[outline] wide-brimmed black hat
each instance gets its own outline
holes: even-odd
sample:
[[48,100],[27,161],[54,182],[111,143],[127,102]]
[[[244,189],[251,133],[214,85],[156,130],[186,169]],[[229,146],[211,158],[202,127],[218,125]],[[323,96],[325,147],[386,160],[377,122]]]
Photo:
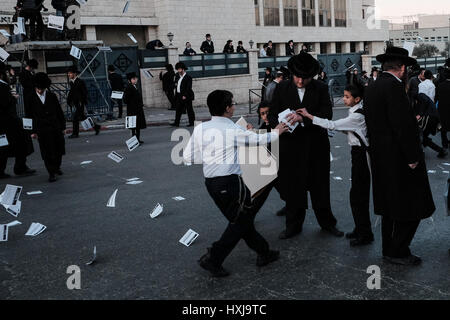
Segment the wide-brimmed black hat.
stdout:
[[77,68],[78,67],[72,66],[70,66],[67,70],[66,72],[68,73],[71,72],[69,73],[79,74],[79,72]]
[[39,64],[37,60],[35,59],[31,59],[27,61],[27,65],[31,67],[33,69],[37,69]]
[[177,70],[179,69],[188,70],[188,69],[184,63],[183,62],[179,62],[175,65],[175,69]]
[[300,78],[311,78],[317,75],[320,69],[320,65],[318,61],[311,55],[303,51],[299,53],[301,54],[296,55],[289,59],[288,64],[288,68],[291,73],[296,76]]
[[404,62],[406,66],[411,66],[416,64],[417,60],[411,57],[409,57],[409,53],[408,50],[398,47],[388,47],[385,53],[377,56],[376,60],[382,63],[384,63],[388,61],[396,60],[400,60]]
[[134,78],[137,78],[137,76],[136,72],[129,72],[131,73],[127,73],[127,80],[130,80]]
[[46,89],[50,87],[51,83],[51,81],[47,74],[42,72],[38,72],[40,73],[36,73],[33,77],[33,86],[36,88],[42,89]]

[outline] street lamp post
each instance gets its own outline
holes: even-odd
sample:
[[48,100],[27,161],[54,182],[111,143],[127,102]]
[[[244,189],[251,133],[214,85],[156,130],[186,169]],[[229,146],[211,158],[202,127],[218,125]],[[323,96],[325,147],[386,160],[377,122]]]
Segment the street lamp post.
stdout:
[[250,49],[253,49],[254,41],[252,40],[249,41]]

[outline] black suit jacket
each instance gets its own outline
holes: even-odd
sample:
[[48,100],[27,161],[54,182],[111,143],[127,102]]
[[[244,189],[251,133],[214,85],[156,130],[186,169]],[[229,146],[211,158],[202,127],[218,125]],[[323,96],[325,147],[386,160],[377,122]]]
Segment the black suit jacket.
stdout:
[[109,74],[109,79],[112,91],[123,91],[124,89],[124,85],[122,77],[118,74],[114,72],[114,73]]
[[200,48],[201,51],[206,54],[214,53],[214,44],[212,40],[210,44],[205,40],[202,44]]
[[[192,89],[192,77],[188,74],[186,74],[183,79],[181,83],[180,89],[180,93],[179,94],[186,97],[188,101],[196,100],[195,99],[195,95]],[[177,87],[180,76],[178,73],[175,80],[175,89],[177,90]],[[177,95],[179,93],[176,91]]]
[[81,79],[76,77],[75,81],[69,81],[70,90],[68,95],[67,100],[68,105],[78,108],[82,106],[84,107],[88,102],[88,91],[85,82]]

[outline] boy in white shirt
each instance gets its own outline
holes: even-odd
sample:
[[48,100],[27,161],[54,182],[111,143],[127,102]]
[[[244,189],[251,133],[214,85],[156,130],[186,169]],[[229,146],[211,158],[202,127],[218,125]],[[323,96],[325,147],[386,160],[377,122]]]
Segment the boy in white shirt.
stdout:
[[279,252],[270,250],[267,242],[256,230],[254,226],[254,219],[261,205],[260,203],[255,204],[251,197],[250,191],[245,185],[241,177],[242,172],[238,160],[238,147],[245,146],[251,146],[266,145],[277,140],[279,135],[287,131],[287,127],[283,124],[278,125],[276,129],[269,133],[263,134],[257,134],[249,130],[245,130],[231,120],[234,110],[233,96],[230,91],[217,90],[208,95],[207,102],[212,117],[210,121],[202,123],[196,127],[184,151],[183,155],[185,164],[203,164],[203,170],[207,189],[210,195],[229,223],[220,240],[216,241],[204,256],[200,258],[199,263],[202,268],[209,271],[213,277],[225,277],[230,274],[222,267],[222,263],[242,238],[250,248],[258,253],[257,266],[264,266],[279,259]]
[[427,69],[424,73],[425,80],[420,83],[419,85],[419,89],[418,94],[423,93],[427,95],[434,103],[435,101],[435,96],[436,88],[432,80],[433,79],[433,75],[431,71]]
[[313,116],[308,113],[306,109],[300,109],[297,113],[312,120],[314,125],[331,130],[340,131],[347,134],[349,144],[352,148],[351,154],[352,158],[352,185],[350,193],[350,200],[355,226],[354,231],[346,235],[347,239],[351,239],[350,246],[361,246],[370,244],[374,241],[374,237],[371,228],[370,214],[369,210],[370,192],[370,185],[371,177],[367,154],[367,149],[369,145],[367,135],[367,129],[364,116],[362,98],[363,98],[364,88],[358,85],[348,85],[344,92],[344,104],[350,108],[348,117],[336,121],[332,121]]

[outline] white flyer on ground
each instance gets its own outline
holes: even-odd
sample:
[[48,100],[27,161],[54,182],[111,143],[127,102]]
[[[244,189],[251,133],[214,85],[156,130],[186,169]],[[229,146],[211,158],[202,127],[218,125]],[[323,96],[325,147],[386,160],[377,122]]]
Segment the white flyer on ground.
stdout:
[[87,119],[81,122],[81,124],[84,130],[88,130],[94,127],[95,124],[94,123],[92,119],[93,118],[88,117]]
[[1,62],[5,62],[8,58],[11,55],[2,48],[0,48],[0,60]]
[[199,234],[194,231],[191,229],[189,229],[186,233],[179,241],[179,242],[188,247],[196,240],[199,235]]
[[64,23],[65,21],[63,16],[48,15],[48,28],[52,29],[61,30],[61,32],[64,28]]
[[143,183],[143,181],[131,181],[126,183],[128,185],[137,185]]
[[8,227],[12,227],[23,224],[19,221],[17,220],[14,221],[7,224]]
[[79,164],[81,165],[85,165],[93,163],[93,161],[84,161]]
[[136,128],[136,124],[137,118],[136,116],[127,116],[125,119],[125,125],[126,129],[132,129]]
[[3,135],[0,135],[0,147],[8,146],[9,145],[7,137],[5,134],[1,134]]
[[119,163],[125,158],[116,152],[114,151],[112,152],[108,155],[108,159],[109,158],[116,162],[117,163]]
[[111,207],[111,208],[115,207],[115,203],[118,190],[119,189],[116,189],[109,199],[107,205],[107,207]]
[[23,120],[23,129],[28,130],[32,130],[33,128],[33,120],[31,119],[25,118],[21,119]]
[[26,234],[24,235],[29,236],[36,236],[43,232],[46,228],[46,226],[39,223],[35,223],[33,222],[30,226]]
[[8,225],[6,224],[0,224],[0,242],[3,242],[8,241]]
[[295,114],[295,111],[289,110],[291,109],[286,109],[286,110],[279,114],[278,119],[280,123],[285,123],[289,128],[289,132],[292,134],[299,124],[300,123],[295,123],[294,125],[290,125],[288,121],[287,122],[287,117],[291,114]]
[[153,219],[159,216],[163,211],[163,205],[162,205],[158,203],[150,214],[150,217]]
[[175,197],[171,198],[176,201],[182,201],[186,200],[186,199],[180,196]]
[[8,213],[10,213],[12,216],[17,217],[21,210],[21,202],[19,199],[15,205],[3,205]]
[[131,33],[127,33],[127,35],[136,45],[138,42],[135,38]]
[[133,137],[126,141],[126,142],[128,149],[130,152],[134,150],[138,147],[139,147],[139,142],[136,136],[133,136]]
[[1,204],[11,206],[11,205],[15,206],[17,203],[23,188],[20,186],[11,185],[7,184],[1,198]]
[[112,91],[111,97],[112,99],[116,99],[120,100],[123,99],[124,92],[120,91]]
[[72,45],[70,53],[70,55],[74,57],[79,60],[81,56],[82,50]]
[[94,246],[93,252],[93,256],[91,260],[91,262],[90,260],[87,264],[86,262],[86,265],[92,265],[96,260],[96,255],[97,257],[96,252],[96,246]]
[[32,192],[27,192],[27,195],[36,195],[43,194],[43,192],[41,191],[30,191]]

